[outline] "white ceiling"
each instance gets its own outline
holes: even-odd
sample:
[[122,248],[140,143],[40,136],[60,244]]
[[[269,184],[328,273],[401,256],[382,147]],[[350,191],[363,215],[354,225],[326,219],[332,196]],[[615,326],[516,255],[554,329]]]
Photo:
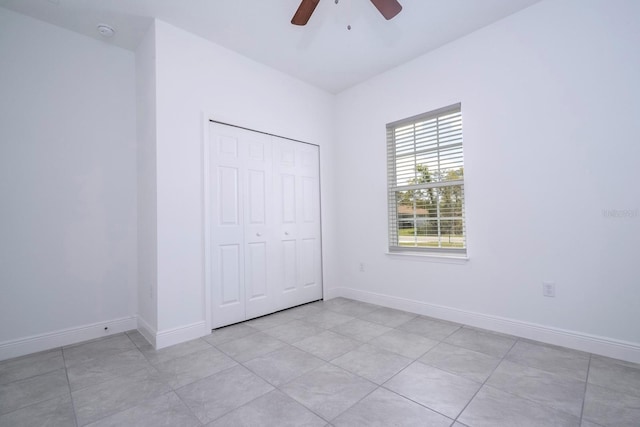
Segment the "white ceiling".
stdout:
[[[133,51],[154,17],[160,19],[325,90],[336,93],[536,3],[541,0],[399,0],[403,7],[402,12],[391,21],[385,21],[369,0],[340,0],[337,5],[334,0],[321,0],[307,26],[299,27],[289,24],[300,0],[0,0],[0,5],[10,9],[91,37],[101,38],[95,29],[99,23],[107,23],[116,30],[116,35],[107,42]],[[347,31],[348,23],[353,27]]]

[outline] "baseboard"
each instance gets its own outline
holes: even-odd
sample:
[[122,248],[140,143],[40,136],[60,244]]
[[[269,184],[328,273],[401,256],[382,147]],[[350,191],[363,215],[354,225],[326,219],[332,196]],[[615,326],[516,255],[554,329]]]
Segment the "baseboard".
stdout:
[[587,352],[640,364],[640,343],[633,343],[604,337],[506,318],[468,311],[450,307],[436,305],[414,300],[349,288],[333,288],[325,291],[325,299],[343,297],[441,319],[498,332]]
[[124,332],[129,330],[136,329],[137,325],[135,316],[131,316],[118,319],[80,326],[27,337],[0,343],[0,360],[8,359],[77,343],[85,341]]
[[156,337],[157,333],[155,329],[148,324],[142,317],[138,316],[137,319],[137,329],[150,344],[155,347],[156,345]]
[[155,348],[159,349],[187,341],[205,336],[212,332],[206,327],[206,321],[202,321],[180,327],[161,331],[155,334]]

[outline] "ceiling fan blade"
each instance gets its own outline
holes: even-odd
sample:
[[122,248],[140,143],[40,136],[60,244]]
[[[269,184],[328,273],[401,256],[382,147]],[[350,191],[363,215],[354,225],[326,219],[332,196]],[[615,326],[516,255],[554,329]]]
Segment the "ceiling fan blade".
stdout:
[[291,21],[292,24],[302,26],[306,25],[314,11],[320,0],[302,0]]
[[384,17],[387,20],[389,20],[396,16],[403,8],[397,0],[370,0],[374,5]]

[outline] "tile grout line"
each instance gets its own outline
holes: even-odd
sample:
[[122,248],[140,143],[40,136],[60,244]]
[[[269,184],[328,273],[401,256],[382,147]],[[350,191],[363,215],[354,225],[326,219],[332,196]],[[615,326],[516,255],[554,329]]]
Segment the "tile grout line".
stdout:
[[[138,402],[134,405],[130,406],[118,411],[108,413],[102,417],[99,418],[81,426],[80,425],[77,419],[77,414],[75,410],[75,402],[72,397],[74,412],[76,416],[76,427],[83,427],[89,425],[116,415],[131,409],[140,405],[144,403],[152,400],[169,393],[169,392],[161,394],[154,396],[148,397]],[[161,373],[149,360],[147,360],[144,354],[138,347],[128,334],[124,333],[134,346],[136,350],[140,352],[147,362],[156,372]],[[100,382],[93,385],[84,387],[74,391],[79,391],[84,390],[90,387],[100,385],[116,379],[116,378],[109,380]],[[130,350],[126,350],[115,354],[120,354],[127,351],[132,351]],[[139,370],[132,373],[131,375],[143,371]],[[172,386],[170,391],[174,391],[173,390]],[[170,387],[168,383],[166,385]]]
[[[47,350],[33,353],[20,356],[13,358],[0,361],[0,368],[4,364],[8,364],[8,362],[16,361],[25,358],[33,357],[39,354],[42,354],[52,352],[59,350],[62,356],[62,347],[58,347]],[[50,370],[44,372],[40,372],[26,377],[12,380],[5,383],[0,383],[0,386],[6,386],[17,382],[26,380],[42,375],[51,373],[64,367],[64,358],[63,361],[63,366]]]
[[67,379],[67,383],[69,388],[69,395],[71,402],[74,417],[75,425],[79,427],[79,424],[77,412],[76,407],[75,400],[72,393],[71,386],[69,378],[64,349],[63,347],[60,347],[61,355],[62,355],[63,363],[65,371],[65,375]]
[[580,424],[581,426],[583,421],[584,409],[586,400],[586,396],[589,380],[590,371],[592,358],[592,354],[589,354],[589,360],[587,368],[587,375],[585,379],[585,384],[583,397],[579,420]]
[[[237,366],[241,366],[264,381],[268,384],[273,387],[273,389],[231,410],[208,422],[209,423],[216,421],[233,412],[243,407],[248,405],[258,399],[276,390],[289,398],[323,420],[329,423],[329,421],[322,416],[287,394],[277,386],[273,384],[252,370],[243,364],[259,357],[268,355],[285,347],[281,348],[249,360],[245,362],[241,362],[232,357],[227,355],[232,360],[237,363]],[[323,365],[321,365],[313,369],[292,379],[283,385],[283,386],[293,381],[301,376],[320,368]],[[298,348],[290,344],[286,343],[289,347]],[[222,372],[234,368],[231,367],[219,372]],[[218,374],[216,373],[204,378],[206,378]],[[319,359],[326,363],[322,358],[317,358]],[[219,348],[218,350],[222,352]],[[300,349],[298,350],[305,351]],[[311,354],[306,352],[304,353]]]
[[[370,343],[380,335],[364,341],[342,334],[329,328],[318,326],[310,322],[306,322],[306,318],[293,318],[280,324],[278,324],[266,329],[258,329],[246,324],[256,332],[238,338],[231,339],[218,344],[220,345],[247,337],[259,332],[269,336],[271,338],[284,343],[285,346],[257,356],[244,362],[240,362],[233,357],[223,351],[213,344],[202,337],[196,339],[202,341],[234,362],[237,366],[241,366],[265,382],[273,387],[273,389],[221,415],[210,422],[220,419],[235,411],[248,405],[260,398],[275,390],[283,394],[299,405],[328,423],[331,424],[331,422],[283,391],[281,388],[301,377],[324,366],[330,365],[349,373],[354,376],[374,385],[373,389],[351,405],[349,407],[332,418],[334,420],[351,410],[369,396],[381,388],[418,405],[434,413],[439,414],[449,420],[453,418],[437,411],[427,406],[413,400],[401,394],[389,389],[385,385],[391,380],[417,362],[439,369],[437,366],[430,365],[419,360],[439,345],[444,343],[456,347],[482,354],[486,353],[455,344],[444,342],[467,325],[458,325],[458,327],[443,338],[437,339],[429,338],[420,334],[415,334],[431,340],[436,343],[430,348],[416,358],[408,357],[390,350],[378,347]],[[364,346],[366,344],[370,345],[378,349],[407,358],[411,361],[405,366],[380,385],[363,377],[354,372],[334,364],[333,361],[347,353],[354,351]],[[320,366],[301,374],[281,385],[277,386],[255,372],[245,364],[258,358],[267,356],[282,349],[291,348],[299,350],[309,355],[322,361]],[[295,343],[326,332],[331,332],[347,339],[352,340],[357,343],[356,347],[330,360],[325,359],[294,345]],[[480,391],[487,387],[495,389],[539,406],[577,417],[575,415],[529,398],[505,391],[501,389],[487,384],[491,377],[505,360],[510,361],[507,358],[510,353],[519,342],[529,342],[529,340],[515,336],[509,336],[515,340],[507,351],[499,358],[498,362],[485,379],[477,390],[462,409],[453,420],[451,425],[455,424],[471,403],[476,398]],[[321,330],[320,334],[315,334],[298,340],[293,343],[286,342],[268,334],[265,331],[278,327],[288,325],[297,320],[307,323]],[[91,422],[92,423],[96,422],[128,410],[141,404],[148,401],[171,392],[178,397],[179,401],[188,409],[190,415],[196,418],[201,426],[204,424],[176,391],[180,389],[196,382],[210,377],[233,368],[233,366],[202,378],[199,378],[177,388],[170,387],[170,390],[154,397],[148,397],[142,401],[116,412],[110,413],[99,419]],[[76,426],[80,426],[78,416],[75,399],[73,397],[66,360],[66,356],[72,356],[65,354],[64,347],[58,347],[61,354],[71,402],[74,419]],[[582,403],[580,413],[578,420],[580,423],[584,422],[583,418],[586,401],[586,395],[589,384],[589,378],[591,374],[591,367],[594,355],[588,352],[589,357],[586,378],[584,381],[584,388],[582,398]],[[146,362],[157,372],[161,374],[164,373],[155,366],[127,332],[122,333],[133,343],[134,347],[143,357]],[[375,322],[370,323],[377,325],[391,328],[386,332],[397,331],[412,333],[398,328],[407,323],[422,316],[416,315],[410,319],[395,326],[391,327],[387,325]],[[318,309],[353,318],[343,323],[356,319],[370,322],[359,316],[352,316],[345,313],[335,312],[329,308],[321,307],[317,307]],[[556,374],[531,366],[526,363],[512,362],[522,366],[534,368],[550,374]],[[69,347],[73,347],[100,340],[101,338],[75,344]],[[443,369],[442,371],[465,378],[465,376]],[[168,360],[174,360],[197,352],[192,352],[182,356],[173,357]],[[44,402],[43,401],[33,403],[25,408]],[[38,374],[24,379],[33,378],[44,374]],[[491,333],[491,331],[470,327],[472,329],[477,329]],[[609,390],[618,391],[609,387],[602,386]],[[366,316],[371,313],[366,313],[361,316]],[[533,343],[545,344],[536,341]],[[11,383],[23,380],[14,380]],[[169,385],[164,379],[162,381]],[[286,312],[285,309],[280,312]],[[15,411],[23,409],[19,408]],[[51,400],[56,398],[46,399]]]
[[[575,418],[580,418],[566,411],[561,409],[556,408],[544,403],[539,402],[528,397],[521,396],[512,392],[506,391],[494,386],[484,384],[490,378],[491,374],[483,384],[481,388],[485,386],[492,388],[501,392],[515,397],[545,408],[550,409]],[[528,368],[537,369],[543,372],[548,374],[555,375],[546,371],[530,366],[526,365],[522,365],[518,363],[509,361],[505,359],[510,351],[510,349],[501,360],[497,367],[493,371],[494,373],[501,362],[505,360],[508,362],[512,363]],[[518,337],[515,344],[524,339],[526,343],[526,338],[520,338]],[[461,412],[459,415],[463,414]],[[583,402],[584,405],[584,399]]]
[[500,359],[499,363],[497,363],[495,367],[482,383],[478,389],[471,398],[454,419],[455,422],[457,422],[459,418],[464,412],[475,398],[477,395],[485,386],[490,377],[491,377],[506,358],[509,353],[521,339],[516,338],[513,343],[510,347],[503,355]]
[[[394,394],[400,397],[416,404],[428,410],[438,414],[448,419],[452,420],[452,425],[457,421],[448,416],[438,411],[412,399],[388,388],[385,385],[395,377],[400,374],[411,366],[415,363],[423,363],[418,360],[426,354],[428,353],[445,339],[460,329],[460,326],[440,341],[434,340],[438,343],[417,358],[413,359],[413,361],[399,371],[381,384],[375,390],[381,388]],[[414,319],[411,319],[406,322],[401,323],[400,326]],[[396,327],[391,329],[402,331]],[[347,370],[353,374],[359,376],[358,374],[352,372]],[[369,394],[373,393],[373,391],[370,393]]]
[[[409,397],[388,388],[389,387],[384,386],[395,377],[400,374],[411,366],[415,363],[420,363],[425,365],[437,369],[441,369],[430,365],[428,365],[418,360],[431,351],[440,344],[445,342],[443,341],[461,328],[462,327],[458,327],[458,328],[443,338],[439,341],[435,340],[438,343],[417,358],[386,381],[380,386],[382,388],[422,407],[426,409],[442,416],[453,421],[451,425],[455,424],[456,419],[449,416],[435,409],[425,405]],[[443,371],[454,375],[461,376],[456,374],[443,370]]]

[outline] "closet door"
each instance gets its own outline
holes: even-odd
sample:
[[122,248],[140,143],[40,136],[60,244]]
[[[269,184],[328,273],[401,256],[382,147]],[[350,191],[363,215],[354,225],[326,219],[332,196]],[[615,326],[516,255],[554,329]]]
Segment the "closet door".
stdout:
[[275,260],[272,210],[268,204],[272,190],[272,161],[270,137],[259,133],[212,123],[210,135],[210,192],[211,233],[210,237],[213,311],[212,316],[213,327],[223,326],[266,314],[275,311],[273,281]]
[[274,269],[276,261],[272,202],[272,150],[271,137],[257,132],[241,131],[247,148],[244,174],[245,178],[243,190],[244,194],[244,264],[246,315],[247,320],[276,311],[273,286],[274,282]]
[[235,130],[210,124],[209,171],[210,206],[209,210],[210,238],[210,265],[212,288],[212,327],[217,327],[245,320],[244,220],[242,188],[245,184],[243,178],[245,145]]
[[279,265],[277,285],[278,305],[280,309],[302,304],[322,298],[321,269],[320,211],[319,182],[319,152],[317,146],[295,142],[279,138],[274,138],[274,194],[276,219],[279,236]]

